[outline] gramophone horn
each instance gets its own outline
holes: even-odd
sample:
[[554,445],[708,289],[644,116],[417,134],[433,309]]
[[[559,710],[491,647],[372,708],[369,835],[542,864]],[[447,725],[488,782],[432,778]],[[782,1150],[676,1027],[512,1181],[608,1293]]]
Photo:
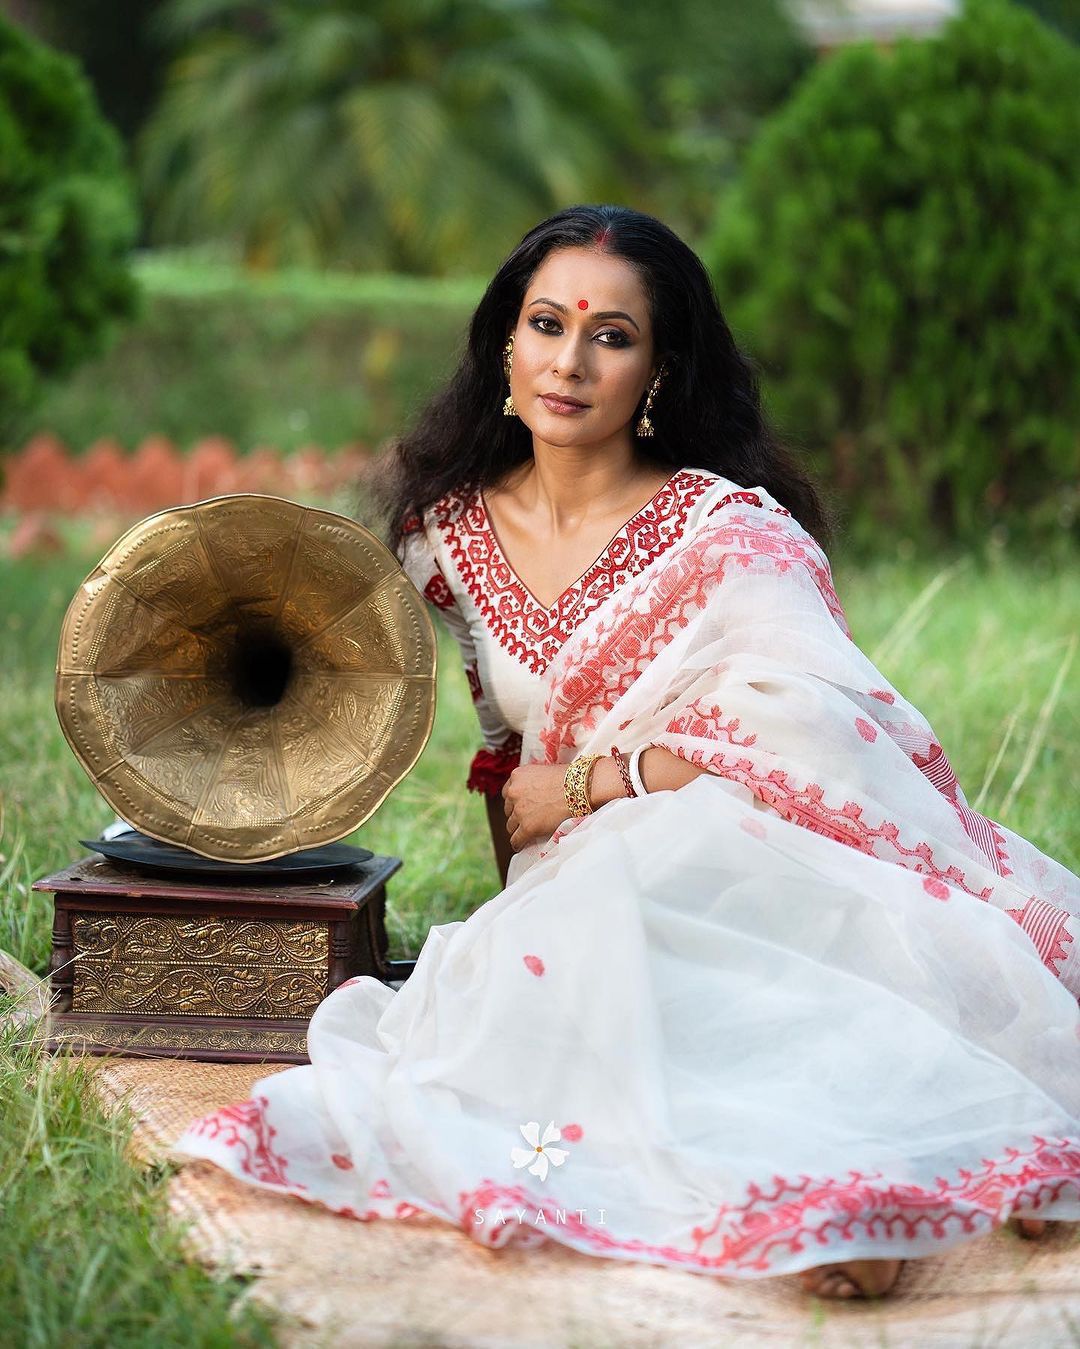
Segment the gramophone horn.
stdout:
[[56,708],[64,734],[89,776],[118,815],[147,835],[222,861],[260,861],[340,839],[367,819],[416,762],[430,734],[435,710],[435,633],[423,601],[391,552],[369,531],[344,517],[273,497],[245,494],[217,498],[154,515],[128,530],[85,580],[69,606],[62,628],[57,665]]

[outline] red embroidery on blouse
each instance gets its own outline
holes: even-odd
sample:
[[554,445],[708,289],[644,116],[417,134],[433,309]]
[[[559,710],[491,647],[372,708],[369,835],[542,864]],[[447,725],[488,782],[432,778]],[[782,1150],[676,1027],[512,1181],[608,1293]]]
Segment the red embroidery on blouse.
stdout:
[[497,750],[482,749],[476,753],[471,763],[467,786],[468,790],[489,794],[498,794],[513,771],[519,765],[522,746],[522,735],[512,732]]
[[532,954],[523,956],[523,962],[530,972],[537,977],[542,977],[545,972],[544,962],[538,957]]
[[420,531],[423,527],[423,522],[420,515],[414,513],[408,515],[403,518],[401,526],[401,531],[403,535],[409,535]]
[[454,607],[455,601],[445,578],[441,572],[434,573],[425,586],[423,592],[424,598],[440,609],[448,609]]
[[688,470],[680,470],[615,536],[588,570],[561,594],[552,607],[545,609],[526,589],[502,553],[479,492],[467,497],[449,492],[434,508],[434,515],[464,585],[485,622],[502,647],[537,674],[542,673],[573,631],[606,599],[681,538],[690,509],[716,479]]

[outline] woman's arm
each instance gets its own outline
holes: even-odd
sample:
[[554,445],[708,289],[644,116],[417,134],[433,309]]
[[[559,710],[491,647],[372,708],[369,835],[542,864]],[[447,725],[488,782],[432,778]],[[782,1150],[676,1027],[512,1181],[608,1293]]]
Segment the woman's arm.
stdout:
[[513,851],[507,830],[501,788],[513,765],[517,763],[520,737],[512,734],[496,708],[485,696],[480,684],[475,646],[468,622],[462,613],[422,522],[415,520],[404,530],[398,550],[398,558],[411,581],[436,612],[459,648],[485,745],[473,758],[467,783],[468,789],[484,795],[497,868],[504,886]]
[[[638,762],[638,771],[648,792],[679,789],[708,769],[693,765],[661,746],[650,746],[642,752]],[[614,758],[609,755],[598,760],[593,769],[589,785],[589,799],[594,809],[627,795]]]

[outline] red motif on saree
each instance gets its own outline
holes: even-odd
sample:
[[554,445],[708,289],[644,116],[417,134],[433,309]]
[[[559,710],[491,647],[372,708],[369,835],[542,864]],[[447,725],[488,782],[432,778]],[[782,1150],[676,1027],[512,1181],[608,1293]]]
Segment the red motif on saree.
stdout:
[[711,515],[733,502],[750,505],[762,509],[768,509],[778,514],[790,516],[791,512],[782,507],[765,507],[759,496],[754,492],[738,491],[726,495],[712,507],[709,513]]
[[923,727],[883,721],[882,725],[894,742],[899,745],[927,779],[951,804],[967,836],[980,848],[996,873],[1004,878],[1011,875],[1004,835],[998,825],[969,807],[964,799],[954,771],[941,745],[931,738]]
[[194,1135],[205,1137],[236,1151],[240,1169],[258,1182],[289,1187],[293,1192],[307,1189],[303,1185],[290,1181],[287,1175],[287,1160],[275,1153],[271,1140],[276,1131],[268,1125],[265,1112],[268,1101],[264,1096],[229,1105],[197,1121],[189,1131]]
[[1064,962],[1068,954],[1067,948],[1073,941],[1073,936],[1069,929],[1071,915],[1047,901],[1032,896],[1021,909],[1010,909],[1006,911],[1030,938],[1045,966],[1057,976],[1059,965]]
[[757,738],[755,734],[739,736],[740,718],[727,718],[720,707],[700,697],[669,722],[666,728],[669,732],[694,737],[721,740],[731,744],[748,747],[753,745]]

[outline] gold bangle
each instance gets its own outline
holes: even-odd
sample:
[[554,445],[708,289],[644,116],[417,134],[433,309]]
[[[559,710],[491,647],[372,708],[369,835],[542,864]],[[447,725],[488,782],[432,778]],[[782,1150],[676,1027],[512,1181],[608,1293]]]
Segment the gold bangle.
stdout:
[[588,787],[594,765],[601,755],[579,756],[570,763],[564,778],[564,792],[571,816],[579,818],[592,813],[593,808],[588,795]]

